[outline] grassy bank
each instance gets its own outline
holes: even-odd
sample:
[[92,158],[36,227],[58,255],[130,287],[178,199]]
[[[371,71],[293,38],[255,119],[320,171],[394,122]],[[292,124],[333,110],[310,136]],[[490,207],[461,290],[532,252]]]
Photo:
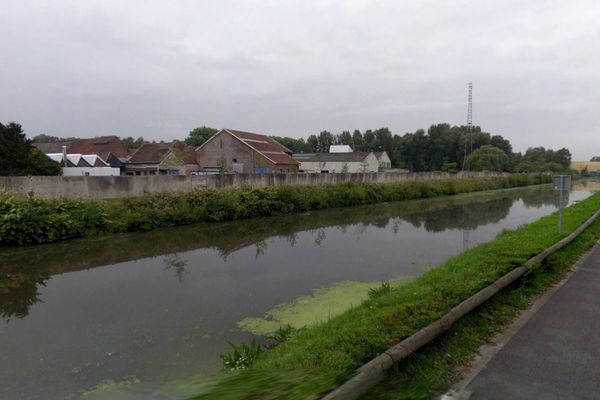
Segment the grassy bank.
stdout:
[[[546,217],[515,230],[504,232],[495,240],[469,250],[399,288],[385,291],[326,323],[300,332],[275,348],[262,354],[253,366],[230,376],[219,382],[208,392],[196,398],[201,399],[295,399],[318,398],[347,379],[356,368],[426,325],[439,318],[452,307],[568,234],[593,214],[600,206],[600,193],[565,210],[563,236],[556,233],[556,215]],[[399,369],[397,375],[371,394],[372,398],[381,397],[391,386],[402,393],[389,398],[428,398],[453,379],[452,367],[468,360],[480,344],[496,331],[548,283],[552,281],[554,275],[541,274],[534,285],[527,284],[535,273],[529,275],[512,289],[522,287],[521,292],[507,291],[501,295],[507,300],[515,298],[512,305],[506,307],[499,296],[493,303],[498,307],[496,313],[485,312],[487,306],[480,309],[479,316],[470,316],[459,323],[465,330],[459,333],[454,329],[435,344],[415,355]],[[564,248],[549,260],[558,275],[580,254],[592,244],[600,231],[600,223],[595,223],[581,238]]]
[[362,397],[366,400],[396,400],[431,399],[444,392],[454,383],[461,378],[461,368],[467,365],[477,354],[480,346],[490,342],[496,334],[500,333],[522,310],[526,308],[551,285],[561,280],[581,255],[597,242],[600,237],[600,220],[596,220],[578,239],[551,256],[541,265],[533,270],[522,279],[461,320],[448,332],[420,351],[412,355],[391,372],[388,378],[372,389],[367,395]]
[[349,183],[318,186],[291,186],[255,189],[201,190],[184,193],[170,193],[124,198],[107,201],[88,200],[46,199],[34,196],[22,198],[0,191],[0,245],[36,244],[111,233],[145,231],[163,227],[186,225],[199,222],[225,221],[302,212],[312,210],[423,198],[546,183],[552,179],[548,176],[519,174],[507,177],[475,178],[456,180],[422,181],[377,184]]

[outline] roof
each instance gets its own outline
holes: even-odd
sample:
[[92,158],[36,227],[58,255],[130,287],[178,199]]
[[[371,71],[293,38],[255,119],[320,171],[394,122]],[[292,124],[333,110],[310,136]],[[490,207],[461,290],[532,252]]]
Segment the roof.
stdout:
[[107,160],[109,152],[119,158],[127,158],[129,155],[125,147],[117,136],[103,136],[90,139],[77,139],[69,145],[67,151],[72,154],[76,153],[79,154],[96,154]]
[[185,164],[196,164],[197,162],[195,149],[197,148],[193,146],[185,146],[183,150],[182,158]]
[[329,153],[346,153],[353,152],[353,149],[348,145],[331,145],[329,149]]
[[55,142],[33,142],[32,145],[39,149],[42,153],[46,154],[53,153],[58,153],[62,152],[62,147],[71,145],[71,141],[57,141]]
[[379,160],[384,154],[386,155],[388,154],[384,151],[377,151],[379,152],[374,152],[374,154]]
[[169,143],[160,142],[162,143],[145,143],[141,145],[138,149],[131,157],[128,161],[129,164],[139,163],[150,164],[158,164],[171,149],[172,143],[168,142]]
[[270,137],[266,135],[250,132],[228,129],[222,129],[202,145],[198,149],[218,135],[224,132],[228,133],[272,162],[272,163],[280,165],[298,165],[297,161],[291,157],[292,151]]
[[353,152],[349,153],[299,153],[292,155],[296,160],[300,162],[362,162],[372,153],[368,152]]
[[[84,155],[80,154],[67,154],[67,167],[108,167],[109,165],[97,155],[95,154]],[[54,161],[62,164],[63,158],[63,153],[48,153],[47,156]]]

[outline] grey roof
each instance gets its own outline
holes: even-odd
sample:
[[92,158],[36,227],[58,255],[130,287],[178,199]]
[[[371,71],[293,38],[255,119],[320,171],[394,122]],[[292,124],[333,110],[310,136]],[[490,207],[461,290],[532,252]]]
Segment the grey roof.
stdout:
[[293,158],[300,162],[360,162],[364,161],[367,156],[372,153],[368,152],[352,152],[348,153],[299,153],[293,154]]
[[374,152],[375,155],[378,159],[385,153],[387,152],[383,151],[377,151],[379,152]]

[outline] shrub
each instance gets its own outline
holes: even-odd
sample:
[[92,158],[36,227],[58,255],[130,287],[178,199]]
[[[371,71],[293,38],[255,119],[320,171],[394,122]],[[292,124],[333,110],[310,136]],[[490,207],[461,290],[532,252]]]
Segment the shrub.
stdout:
[[412,181],[388,183],[358,183],[354,182],[316,186],[291,186],[254,189],[200,190],[185,193],[177,192],[125,198],[106,201],[89,200],[45,199],[37,196],[17,197],[0,190],[0,245],[34,244],[109,233],[143,231],[163,227],[183,225],[201,222],[227,221],[245,218],[262,217],[312,210],[432,197],[453,194],[545,183],[550,181],[551,176],[517,174],[506,177],[451,180]]

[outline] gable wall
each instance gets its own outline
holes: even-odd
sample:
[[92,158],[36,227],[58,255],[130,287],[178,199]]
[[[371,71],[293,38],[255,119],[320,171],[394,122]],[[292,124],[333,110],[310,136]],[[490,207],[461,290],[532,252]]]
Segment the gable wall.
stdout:
[[228,172],[233,172],[232,164],[234,159],[243,164],[243,173],[254,173],[254,151],[240,141],[229,134],[224,132],[221,132],[209,142],[205,144],[202,148],[197,151],[197,161],[201,172],[205,167],[217,168],[221,159],[225,159]]

